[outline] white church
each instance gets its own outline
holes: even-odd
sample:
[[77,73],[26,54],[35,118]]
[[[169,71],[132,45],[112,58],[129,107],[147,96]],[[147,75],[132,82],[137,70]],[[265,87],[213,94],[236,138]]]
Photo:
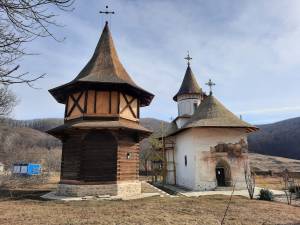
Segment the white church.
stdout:
[[183,81],[179,90],[173,99],[178,104],[178,116],[173,120],[168,128],[165,140],[173,147],[166,147],[165,150],[167,165],[166,183],[180,186],[192,190],[204,191],[209,190],[214,190],[219,187],[234,186],[238,189],[246,188],[245,178],[244,174],[245,168],[249,168],[247,137],[248,134],[257,130],[257,128],[243,121],[227,109],[214,97],[211,89],[214,84],[211,80],[206,84],[210,86],[210,92],[208,96],[199,86],[191,69],[190,63],[191,57],[187,56],[188,64]]

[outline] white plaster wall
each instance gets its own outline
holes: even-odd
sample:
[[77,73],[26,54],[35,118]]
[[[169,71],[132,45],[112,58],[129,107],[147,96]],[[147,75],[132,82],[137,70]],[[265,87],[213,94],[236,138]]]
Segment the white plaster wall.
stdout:
[[[231,168],[231,174],[232,180],[236,185],[237,188],[242,188],[245,186],[244,177],[244,163],[247,163],[248,158],[247,154],[243,154],[242,158],[228,157],[226,153],[219,153],[212,155],[209,149],[221,143],[236,143],[243,139],[247,142],[247,135],[244,129],[214,128],[193,128],[178,134],[176,137],[175,153],[176,167],[176,174],[177,184],[194,190],[212,190],[217,186],[215,171],[216,163],[221,159],[227,160],[227,161]],[[187,155],[188,159],[188,164],[185,168],[184,161],[184,155]]]
[[175,151],[169,150],[167,150],[166,153],[167,169],[167,175],[166,180],[167,184],[168,184],[174,185],[175,183],[175,179],[173,178],[175,178],[174,174],[173,153]]
[[[210,148],[215,146],[221,143],[236,143],[243,139],[247,142],[247,135],[244,129],[234,129],[226,128],[222,129],[218,128],[212,128],[208,129],[196,129],[192,132],[193,136],[194,144],[194,149],[197,153],[197,168],[196,170],[198,174],[196,176],[197,190],[211,190],[217,186],[216,180],[215,169],[218,160],[222,159],[227,161],[230,166],[232,181],[239,187],[243,186],[244,180],[243,171],[244,173],[244,160],[241,160],[235,157],[228,157],[227,153],[218,153],[215,155],[211,155]],[[244,157],[247,158],[247,155]]]
[[[185,187],[191,189],[195,189],[196,181],[196,162],[197,158],[196,153],[193,147],[193,135],[191,135],[191,130],[187,130],[177,135],[175,139],[175,151],[176,173],[176,179],[177,185]],[[185,154],[187,157],[187,166],[185,166]]]
[[186,115],[193,115],[194,113],[194,103],[196,103],[198,107],[200,103],[201,102],[199,98],[186,98],[184,99],[178,100],[178,114],[179,116]]

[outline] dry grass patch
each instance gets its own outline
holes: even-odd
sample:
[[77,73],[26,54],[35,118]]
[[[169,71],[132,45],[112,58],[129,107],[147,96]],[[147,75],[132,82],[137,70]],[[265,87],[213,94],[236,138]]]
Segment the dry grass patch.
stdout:
[[[144,225],[161,224],[173,224],[178,225],[187,224],[191,225],[196,224],[219,224],[225,210],[228,196],[204,196],[197,198],[186,198],[182,197],[174,198],[161,198],[157,197],[148,199],[129,201],[95,201],[67,202],[43,201],[32,198],[31,199],[25,198],[11,200],[11,199],[2,197],[0,204],[0,225],[28,225],[37,224],[60,225],[114,224],[131,225],[146,224]],[[251,225],[260,224],[283,224],[300,222],[300,208],[279,203],[254,200],[249,200],[245,198],[234,196],[226,220],[226,224],[247,224]]]

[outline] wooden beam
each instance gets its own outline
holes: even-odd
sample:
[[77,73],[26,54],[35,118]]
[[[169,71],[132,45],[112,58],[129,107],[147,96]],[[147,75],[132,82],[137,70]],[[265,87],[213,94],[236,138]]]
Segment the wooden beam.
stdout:
[[125,96],[122,92],[123,98],[124,98],[126,102],[126,106],[122,109],[120,113],[124,112],[127,108],[129,108],[131,112],[134,117],[134,118],[138,118],[137,117],[134,111],[131,106],[135,99],[136,100],[133,96],[132,99],[129,101],[126,96],[126,94]]
[[68,106],[69,102],[69,96],[68,96],[66,101],[65,110],[64,116],[66,119],[68,111],[69,104]]
[[119,115],[120,111],[120,97],[121,93],[119,92],[117,92],[117,112]]
[[109,114],[111,114],[112,108],[112,104],[111,106],[112,102],[112,94],[110,90],[109,93]]
[[96,113],[97,109],[96,111],[97,107],[97,90],[95,90],[94,97],[94,113]]
[[84,113],[84,111],[81,107],[79,103],[79,101],[83,94],[83,92],[81,92],[76,99],[73,95],[70,95],[70,96],[74,103],[70,110],[67,114],[67,117],[69,117],[75,108],[76,107],[78,107],[81,113]]
[[85,94],[84,107],[84,113],[87,113],[87,109],[88,97],[88,92],[86,89]]
[[140,116],[140,99],[137,99],[137,117],[139,120]]

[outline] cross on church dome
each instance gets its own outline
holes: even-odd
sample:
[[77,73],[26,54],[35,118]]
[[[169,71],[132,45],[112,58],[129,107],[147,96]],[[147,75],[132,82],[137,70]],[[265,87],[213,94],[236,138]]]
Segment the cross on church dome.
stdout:
[[216,85],[214,82],[213,83],[211,79],[209,79],[208,83],[205,84],[208,85],[210,89],[210,94],[211,96],[213,92],[212,91],[212,87]]
[[115,14],[115,12],[113,11],[108,11],[108,6],[106,5],[105,9],[106,7],[106,11],[100,11],[100,14]]
[[[101,11],[98,13],[107,15],[114,14],[116,13],[113,11],[109,11],[108,9],[108,5],[106,5],[105,9],[106,7],[106,11]],[[105,22],[108,23],[108,21]]]
[[189,54],[189,52],[188,50],[187,57],[183,58],[187,60],[187,62],[188,66],[190,66],[190,62],[192,59]]

